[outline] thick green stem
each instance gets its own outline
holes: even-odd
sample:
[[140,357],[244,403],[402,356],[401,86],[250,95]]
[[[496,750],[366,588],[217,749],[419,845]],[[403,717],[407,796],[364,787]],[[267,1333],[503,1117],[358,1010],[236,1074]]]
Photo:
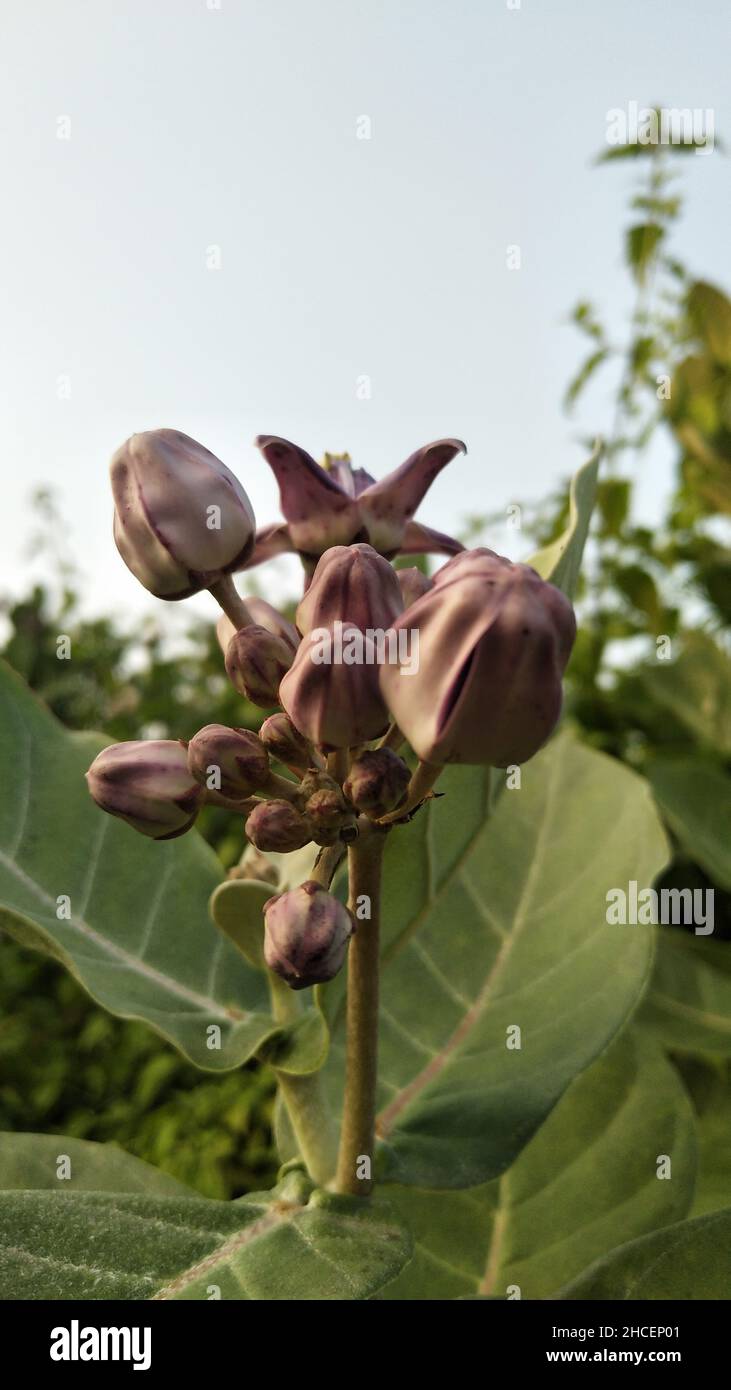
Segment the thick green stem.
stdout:
[[[374,1153],[378,1039],[379,963],[379,934],[382,860],[386,834],[370,826],[349,849],[350,907],[357,921],[357,928],[349,947],[348,970],[346,1062],[344,1107],[335,1186],[338,1192],[366,1196],[371,1192]],[[364,899],[370,903],[370,916],[363,919],[362,906]]]
[[[290,1120],[300,1153],[310,1176],[317,1186],[324,1187],[333,1178],[337,1156],[337,1138],[334,1124],[323,1088],[320,1074],[295,1075],[274,1067],[277,1083]],[[292,1025],[301,1015],[299,999],[274,972],[267,971],[273,1016],[282,1026]]]

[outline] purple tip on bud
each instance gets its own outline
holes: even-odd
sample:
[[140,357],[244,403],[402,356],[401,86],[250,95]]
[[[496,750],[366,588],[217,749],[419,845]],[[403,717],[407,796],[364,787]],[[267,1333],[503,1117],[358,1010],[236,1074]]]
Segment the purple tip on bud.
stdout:
[[282,800],[270,800],[259,803],[251,812],[246,822],[245,832],[248,839],[259,850],[266,853],[271,852],[288,853],[301,848],[313,840],[312,829],[302,814],[289,802]]
[[252,625],[239,629],[230,640],[226,649],[225,662],[227,672],[235,689],[259,707],[270,708],[278,702],[280,682],[292,665],[293,653],[291,646],[281,637],[275,635],[262,626]]
[[269,760],[266,748],[256,734],[246,729],[231,728],[218,724],[211,724],[198,731],[188,745],[188,766],[191,774],[202,787],[234,800],[246,798],[263,786],[270,776]]
[[106,812],[124,820],[142,834],[155,839],[172,839],[186,832],[194,823],[203,798],[202,791],[189,772],[185,745],[169,739],[118,743],[105,748],[93,762],[86,775],[88,787],[93,800]]
[[282,977],[292,989],[298,990],[331,980],[342,968],[350,938],[354,930],[354,922],[350,911],[324,888],[312,880],[308,880],[299,887],[270,899],[264,907],[265,927],[264,955],[268,967]]

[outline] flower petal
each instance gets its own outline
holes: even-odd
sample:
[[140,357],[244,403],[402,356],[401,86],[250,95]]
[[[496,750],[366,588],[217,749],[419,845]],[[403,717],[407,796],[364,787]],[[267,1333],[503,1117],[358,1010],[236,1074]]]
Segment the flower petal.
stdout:
[[411,520],[406,526],[403,537],[397,553],[404,555],[437,553],[453,556],[463,552],[464,548],[461,542],[445,534]]
[[380,481],[367,488],[358,499],[361,512],[371,544],[385,554],[398,552],[406,523],[410,520],[433,481],[445,466],[460,452],[466,452],[466,446],[458,439],[443,439],[424,446],[411,455],[403,464]]
[[281,509],[289,525],[289,532],[294,548],[301,553],[318,556],[332,545],[346,544],[354,539],[361,528],[357,504],[343,490],[324,468],[298,446],[280,437],[262,435],[255,442],[272,469],[279,485]]

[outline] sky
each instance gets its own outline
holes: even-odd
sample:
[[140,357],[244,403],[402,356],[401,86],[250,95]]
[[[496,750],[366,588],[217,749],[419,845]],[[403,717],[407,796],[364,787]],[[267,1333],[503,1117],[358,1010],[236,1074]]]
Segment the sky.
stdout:
[[[168,425],[198,438],[240,476],[262,524],[277,517],[277,486],[251,441],[261,431],[291,438],[314,454],[348,449],[355,462],[380,477],[429,439],[457,435],[470,450],[436,482],[419,517],[445,531],[459,528],[465,516],[544,496],[583,461],[579,434],[609,426],[609,388],[592,391],[589,413],[567,420],[560,401],[583,347],[566,320],[573,304],[588,293],[620,333],[631,297],[620,254],[633,166],[594,166],[594,155],[606,148],[607,112],[633,101],[713,110],[716,134],[731,148],[731,6],[723,0],[424,0],[27,0],[3,7],[0,113],[2,331],[0,335],[1,590],[19,594],[48,561],[28,551],[30,493],[41,484],[53,487],[65,520],[62,539],[86,574],[85,607],[132,617],[162,608],[127,572],[112,543],[108,460],[130,433]],[[674,247],[694,272],[728,287],[731,208],[728,156],[718,152],[680,160],[687,204]],[[665,482],[671,453],[665,445],[645,464],[639,503],[650,515]],[[292,585],[287,560],[257,576],[274,599]],[[520,270],[507,266],[507,247],[520,246]],[[189,602],[206,613],[214,602],[204,594]]]

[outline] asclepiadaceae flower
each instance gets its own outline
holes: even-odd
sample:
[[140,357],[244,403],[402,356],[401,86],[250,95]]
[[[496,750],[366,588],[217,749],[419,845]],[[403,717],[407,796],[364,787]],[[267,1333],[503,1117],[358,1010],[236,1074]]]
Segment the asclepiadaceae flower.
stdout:
[[378,649],[373,639],[357,627],[340,624],[338,619],[332,628],[318,628],[303,638],[292,666],[282,680],[279,690],[280,703],[300,733],[313,744],[327,752],[367,742],[385,732],[389,724],[388,712],[378,681]]
[[235,689],[257,706],[267,709],[278,703],[280,683],[292,664],[294,654],[291,645],[283,638],[258,625],[253,624],[237,630],[226,646],[225,663],[227,673]]
[[268,967],[284,979],[292,989],[298,990],[331,980],[341,969],[354,928],[354,920],[349,910],[315,880],[307,880],[297,888],[271,898],[264,906],[265,929],[264,956]]
[[270,776],[269,758],[266,748],[258,736],[250,730],[212,724],[200,729],[189,742],[187,751],[188,769],[199,785],[234,800],[247,798],[264,786]]
[[245,831],[248,839],[256,848],[265,853],[269,852],[288,853],[301,848],[312,840],[312,828],[304,817],[290,801],[277,799],[260,802],[251,812],[246,820]]
[[389,747],[363,750],[352,762],[348,776],[343,785],[343,791],[356,809],[375,819],[393,810],[404,798],[411,776],[409,768],[402,758]]
[[124,820],[140,833],[155,839],[172,839],[186,832],[193,824],[204,799],[203,791],[189,771],[185,744],[174,740],[151,740],[117,743],[102,750],[92,763],[86,775],[89,792],[98,806],[109,814]]
[[222,462],[195,440],[175,430],[162,429],[133,434],[115,454],[109,467],[115,506],[113,536],[124,562],[144,587],[161,599],[178,600],[212,586],[225,575],[246,565],[254,547],[255,519],[249,500],[239,481]]
[[414,603],[396,622],[419,630],[419,670],[404,679],[397,664],[380,667],[381,689],[394,719],[422,761],[437,766],[452,762],[504,767],[525,762],[539,750],[558,722],[562,701],[562,678],[576,634],[575,618],[569,599],[525,564],[515,564],[484,549],[455,557],[435,576],[433,588]]
[[296,622],[299,633],[306,635],[318,628],[328,627],[336,621],[362,630],[389,630],[405,606],[396,573],[391,564],[369,544],[358,543],[347,546],[333,546],[318,561],[308,589],[297,607]]
[[286,523],[267,526],[258,532],[253,553],[241,568],[248,568],[283,552],[298,552],[309,572],[328,548],[365,541],[390,559],[399,554],[440,553],[452,555],[463,549],[457,540],[419,524],[412,517],[434,479],[457,454],[466,450],[462,441],[445,438],[418,449],[398,468],[377,483],[362,470],[352,470],[347,456],[330,462],[330,468],[319,465],[304,449],[282,438],[264,434],[255,441],[275,475],[280,488],[280,505]]

